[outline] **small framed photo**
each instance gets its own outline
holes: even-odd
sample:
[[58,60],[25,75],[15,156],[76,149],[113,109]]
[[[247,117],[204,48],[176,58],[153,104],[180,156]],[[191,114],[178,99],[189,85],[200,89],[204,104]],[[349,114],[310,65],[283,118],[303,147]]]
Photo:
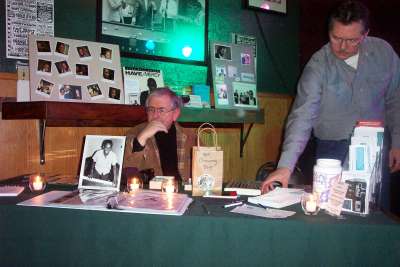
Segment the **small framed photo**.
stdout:
[[107,81],[112,82],[114,81],[114,70],[107,68],[103,68],[103,72],[102,75],[103,79]]
[[96,189],[114,191],[118,192],[120,187],[122,167],[125,144],[125,136],[110,136],[88,135],[85,138],[84,147],[80,171],[80,175],[78,189]]
[[46,97],[50,97],[51,94],[54,87],[54,84],[46,80],[42,79],[41,79],[37,87],[36,92],[38,94]]
[[214,54],[216,59],[225,60],[232,60],[232,58],[231,47],[229,46],[217,44],[215,44],[214,47]]
[[112,99],[120,101],[121,94],[121,90],[113,87],[110,87],[109,89],[109,93],[108,97],[111,99]]
[[77,51],[80,58],[83,59],[87,59],[91,58],[91,54],[89,49],[88,46],[79,46],[78,48],[77,46]]
[[79,77],[88,78],[88,65],[84,64],[76,64],[75,69],[76,67],[76,75]]
[[95,84],[91,84],[87,86],[87,89],[89,94],[91,98],[91,99],[95,99],[102,98],[103,96],[100,88],[98,84],[97,83]]
[[52,64],[51,61],[40,59],[38,59],[38,66],[37,71],[42,73],[43,74],[47,74],[51,75],[51,68]]
[[69,66],[67,61],[63,60],[65,61],[60,61],[55,63],[57,69],[60,75],[61,74],[66,74],[71,72],[71,70]]
[[49,41],[39,40],[35,43],[37,44],[37,49],[38,53],[43,53],[47,54],[51,53],[50,43]]
[[112,50],[108,48],[102,47],[101,48],[100,59],[108,61],[112,61]]
[[244,65],[250,65],[251,63],[251,58],[250,54],[242,53],[241,54],[241,64]]
[[71,100],[82,100],[82,97],[81,86],[76,85],[72,85],[66,84],[68,85],[60,85],[59,92],[59,97],[60,99]]
[[69,45],[63,42],[57,42],[56,45],[55,53],[63,56],[67,56],[68,54],[69,49]]

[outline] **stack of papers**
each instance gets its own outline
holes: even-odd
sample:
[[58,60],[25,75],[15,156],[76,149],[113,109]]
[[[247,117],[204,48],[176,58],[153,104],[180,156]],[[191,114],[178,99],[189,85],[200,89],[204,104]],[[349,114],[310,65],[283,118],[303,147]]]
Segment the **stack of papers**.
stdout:
[[19,186],[8,185],[4,186],[0,186],[0,196],[18,196],[23,190],[24,192],[24,186]]
[[304,192],[304,189],[286,188],[277,187],[274,190],[262,195],[254,197],[249,197],[248,202],[255,204],[261,204],[262,206],[266,206],[279,209],[288,206],[295,204],[300,202],[301,196]]

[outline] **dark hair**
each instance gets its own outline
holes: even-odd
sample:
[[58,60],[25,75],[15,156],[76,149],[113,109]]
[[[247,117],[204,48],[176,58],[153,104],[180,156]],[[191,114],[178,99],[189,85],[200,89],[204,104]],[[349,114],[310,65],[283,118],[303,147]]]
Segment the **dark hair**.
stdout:
[[331,13],[329,20],[329,30],[332,30],[334,21],[340,22],[345,25],[348,25],[354,22],[360,22],[363,26],[364,30],[363,34],[369,30],[369,11],[367,7],[362,3],[358,1],[349,0],[343,2],[336,7]]
[[170,88],[166,87],[159,87],[161,88],[157,88],[157,90],[153,91],[146,100],[145,106],[147,107],[150,99],[151,97],[155,97],[168,96],[170,99],[171,103],[171,107],[175,109],[176,108],[181,108],[182,104],[182,99],[178,96],[177,96],[175,92],[173,92]]
[[148,77],[147,84],[147,85],[149,88],[149,89],[153,90],[151,89],[155,89],[157,88],[157,84],[155,79],[150,77],[149,79]]
[[108,139],[106,139],[102,141],[102,143],[101,148],[104,149],[108,143],[109,144],[110,144],[112,148],[113,144],[112,140]]

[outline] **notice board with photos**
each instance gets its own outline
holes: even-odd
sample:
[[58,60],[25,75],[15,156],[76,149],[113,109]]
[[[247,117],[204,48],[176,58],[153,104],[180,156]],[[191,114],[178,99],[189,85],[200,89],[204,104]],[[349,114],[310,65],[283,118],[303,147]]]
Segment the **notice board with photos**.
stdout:
[[120,62],[120,54],[118,45],[46,36],[41,36],[29,35],[29,42],[30,87],[30,97],[31,101],[58,101],[121,104],[124,104],[124,95]]
[[215,104],[216,108],[233,108],[254,109],[258,109],[257,88],[257,83],[254,56],[253,58],[254,48],[250,45],[241,45],[229,43],[217,42],[212,42],[210,48],[211,62],[214,92]]

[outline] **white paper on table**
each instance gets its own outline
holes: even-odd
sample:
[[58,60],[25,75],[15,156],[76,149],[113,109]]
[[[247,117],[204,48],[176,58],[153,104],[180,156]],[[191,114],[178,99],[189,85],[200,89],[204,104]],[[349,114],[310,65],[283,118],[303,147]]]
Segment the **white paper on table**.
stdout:
[[340,216],[340,215],[345,198],[347,192],[348,186],[348,184],[344,182],[338,182],[336,183],[335,183],[330,191],[330,192],[326,208],[326,210],[330,213],[334,215]]
[[230,211],[230,212],[243,214],[257,216],[267,218],[286,218],[295,214],[297,212],[283,210],[273,209],[257,207],[245,204],[243,205],[235,208]]
[[295,204],[300,202],[301,196],[304,192],[304,189],[288,188],[284,188],[278,187],[274,189],[274,190],[262,195],[254,197],[249,197],[248,202],[255,204],[261,204],[261,205],[279,209],[288,206]]

